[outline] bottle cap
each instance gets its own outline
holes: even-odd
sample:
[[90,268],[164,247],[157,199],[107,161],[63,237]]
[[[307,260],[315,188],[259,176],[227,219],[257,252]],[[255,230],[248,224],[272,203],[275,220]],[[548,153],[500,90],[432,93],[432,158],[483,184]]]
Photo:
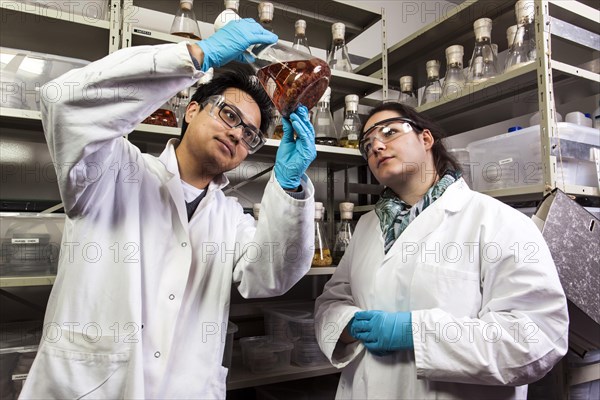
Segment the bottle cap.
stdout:
[[340,207],[341,219],[352,219],[353,215],[353,212],[354,204],[349,202],[343,202],[338,206]]
[[254,204],[253,205],[253,214],[255,219],[258,220],[260,211],[260,207],[261,205],[260,203],[256,203]]
[[509,27],[506,32],[508,45],[509,48],[512,47],[518,27],[518,25],[513,25]]
[[440,62],[437,60],[430,60],[426,62],[427,77],[439,77]]
[[517,130],[521,130],[524,129],[520,126],[513,126],[512,128],[511,126],[508,130],[509,134],[511,132],[519,131]]
[[305,20],[297,20],[295,23],[295,33],[297,34],[304,35],[306,32],[306,27],[307,25]]
[[321,202],[315,202],[315,219],[321,219],[323,216],[323,203]]
[[321,98],[320,98],[319,102],[330,102],[331,94],[331,87],[327,87],[326,91],[325,92]]
[[413,77],[411,76],[402,76],[400,79],[401,92],[412,92],[413,88]]
[[474,28],[475,36],[477,40],[481,40],[483,38],[491,38],[492,24],[492,20],[489,18],[480,18],[474,22]]
[[533,21],[535,16],[535,7],[534,0],[518,0],[515,5],[515,10],[518,23],[528,23]]
[[453,64],[458,63],[462,64],[463,61],[464,49],[462,45],[452,45],[447,48],[446,51],[447,63],[449,64]]
[[193,7],[193,0],[180,0],[180,8],[186,10],[191,10]]
[[224,3],[226,9],[232,9],[236,11],[240,10],[239,9],[239,0],[225,0]]
[[262,21],[272,21],[273,19],[274,11],[274,7],[272,3],[268,2],[262,2],[258,4],[259,19]]
[[348,111],[356,111],[358,110],[359,96],[357,95],[351,94],[346,96],[345,97],[346,110]]
[[337,22],[339,23],[334,23],[332,26],[332,33],[333,39],[334,41],[339,40],[344,40],[345,38],[345,28],[346,28],[344,23],[341,23]]
[[227,24],[228,22],[241,19],[239,15],[234,11],[230,9],[226,9],[218,15],[213,25],[215,30],[216,31],[217,31]]

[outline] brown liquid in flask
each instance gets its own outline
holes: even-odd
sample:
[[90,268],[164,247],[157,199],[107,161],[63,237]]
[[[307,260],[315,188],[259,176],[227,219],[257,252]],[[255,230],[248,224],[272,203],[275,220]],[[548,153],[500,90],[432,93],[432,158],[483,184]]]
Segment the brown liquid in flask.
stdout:
[[[280,62],[269,65],[258,70],[257,75],[261,83],[273,101],[274,105],[284,117],[288,117],[295,110],[299,103],[305,106],[310,110],[315,106],[327,88],[329,84],[330,69],[327,63],[317,58],[310,59]],[[275,82],[275,88],[272,94],[269,91],[269,81]]]

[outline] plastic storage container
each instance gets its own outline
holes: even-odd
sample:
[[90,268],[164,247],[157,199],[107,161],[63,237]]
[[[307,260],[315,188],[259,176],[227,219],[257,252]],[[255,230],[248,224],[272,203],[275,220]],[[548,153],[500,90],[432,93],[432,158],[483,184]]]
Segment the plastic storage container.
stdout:
[[242,357],[243,363],[252,373],[261,373],[284,367],[290,365],[292,350],[294,346],[291,342],[266,336],[259,336],[257,337],[248,337],[240,339],[240,345],[242,349]]
[[222,364],[223,367],[230,368],[231,366],[232,355],[233,347],[234,335],[238,330],[238,326],[229,320],[228,324],[223,357]]
[[107,20],[110,12],[109,0],[87,0],[83,1],[63,0],[22,0],[19,2],[26,3],[22,6],[24,11],[41,11],[42,15],[55,16],[64,16],[71,13],[82,16],[90,22],[97,19]]
[[[543,179],[542,172],[540,136],[540,125],[470,143],[467,147],[472,169],[473,189],[480,191],[514,188],[537,184],[541,184]],[[564,184],[597,187],[597,177],[595,164],[590,155],[590,148],[600,148],[600,131],[568,123],[558,123],[558,135],[560,139],[560,152],[563,162],[557,161],[557,170],[555,175],[558,182],[562,183],[564,174]],[[557,139],[553,139],[552,155],[558,157],[559,153]]]
[[466,182],[470,188],[472,188],[471,167],[469,152],[464,148],[457,148],[455,149],[449,149],[449,151],[456,159],[461,166],[463,170],[463,178]]
[[54,275],[57,271],[58,260],[65,220],[65,214],[2,213],[0,213],[0,238],[1,242],[0,263],[0,276]]
[[0,325],[0,399],[7,400],[16,400],[21,391],[26,378],[37,352],[37,347],[42,335],[42,321],[38,322],[16,323]]
[[[41,86],[75,68],[79,68],[89,64],[89,61],[35,52],[4,47],[0,47],[0,106],[10,108],[30,110],[40,110]],[[60,95],[61,88],[51,86],[45,94],[50,98]]]
[[[594,380],[582,384],[571,386],[569,389],[569,398],[573,400],[585,400],[600,399],[600,380]],[[583,358],[570,351],[568,352],[567,356],[569,368],[574,372],[579,368],[591,365],[595,365],[600,368],[600,350],[589,351]]]

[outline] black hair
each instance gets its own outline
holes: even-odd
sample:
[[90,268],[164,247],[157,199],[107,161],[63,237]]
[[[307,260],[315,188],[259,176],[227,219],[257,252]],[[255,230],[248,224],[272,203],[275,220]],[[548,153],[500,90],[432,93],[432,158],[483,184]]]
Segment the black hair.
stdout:
[[[240,90],[249,95],[257,104],[260,110],[261,118],[260,130],[266,135],[272,123],[273,108],[273,104],[255,75],[250,74],[241,70],[226,71],[214,76],[212,80],[204,84],[200,85],[189,101],[194,101],[201,105],[211,96],[218,95],[222,95],[228,88],[235,88]],[[181,138],[183,138],[189,124],[183,118],[181,130]]]
[[[455,158],[449,153],[444,144],[442,139],[447,136],[441,126],[419,113],[414,108],[395,102],[387,102],[379,105],[372,109],[365,120],[366,122],[375,114],[382,111],[392,111],[396,112],[401,116],[412,120],[416,124],[412,127],[420,133],[426,128],[431,132],[434,139],[434,143],[432,147],[432,153],[436,171],[439,176],[443,176],[446,170],[450,169],[457,172],[462,172],[462,168]],[[364,135],[364,125],[358,140],[361,141]]]

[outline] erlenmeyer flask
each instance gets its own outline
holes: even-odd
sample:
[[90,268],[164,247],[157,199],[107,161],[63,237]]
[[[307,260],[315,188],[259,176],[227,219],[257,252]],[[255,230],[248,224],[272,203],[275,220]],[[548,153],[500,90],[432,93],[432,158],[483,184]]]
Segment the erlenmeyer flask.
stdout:
[[332,35],[333,41],[331,49],[329,53],[327,62],[331,69],[333,69],[348,72],[352,72],[352,68],[346,44],[345,43],[345,24],[341,23],[334,23],[332,26]]
[[180,0],[180,6],[174,18],[170,31],[171,34],[197,40],[201,39],[200,31],[198,25],[193,9],[193,0]]
[[338,141],[337,132],[335,127],[333,118],[330,109],[331,88],[328,87],[325,93],[319,101],[312,120],[315,131],[315,143],[323,145],[338,146]]
[[469,83],[476,83],[485,81],[497,75],[498,72],[496,56],[492,47],[491,42],[492,20],[488,18],[482,18],[474,21],[474,28],[476,40],[472,58],[471,58],[466,81]]
[[315,202],[315,218],[314,222],[315,230],[315,235],[314,254],[312,264],[313,267],[325,267],[329,266],[333,263],[331,252],[326,239],[326,235],[322,220],[323,214],[323,203],[319,202]]
[[347,95],[345,98],[346,110],[341,136],[339,142],[342,147],[351,148],[358,148],[358,138],[361,126],[361,122],[358,113],[359,95]]
[[414,108],[418,106],[418,100],[414,92],[413,85],[413,80],[412,76],[404,76],[400,78],[400,84],[401,90],[398,101],[400,103]]
[[348,246],[352,237],[353,232],[351,223],[353,216],[353,212],[354,204],[349,202],[340,203],[341,223],[336,235],[336,240],[333,251],[333,264],[338,265]]
[[442,92],[442,97],[447,98],[455,98],[461,96],[465,83],[465,78],[463,70],[463,61],[464,49],[462,45],[452,45],[446,49],[447,65],[447,69]]
[[520,0],[516,3],[515,8],[517,19],[517,27],[512,44],[509,49],[504,72],[508,72],[521,66],[534,61],[536,57],[535,28],[534,26],[535,8],[534,0]]
[[[329,85],[331,70],[325,61],[308,54],[279,43],[268,45],[254,45],[248,48],[243,55],[248,63],[255,69],[258,78],[277,109],[286,118],[301,104],[305,106],[310,110],[315,106]],[[215,23],[215,31],[223,26],[219,21],[240,19],[232,10],[225,10]],[[226,13],[231,13],[236,16],[227,16]]]
[[431,60],[426,63],[427,77],[427,82],[425,90],[423,95],[422,104],[425,104],[438,101],[442,94],[442,88],[439,77],[440,62],[437,60]]
[[308,41],[306,37],[306,21],[302,20],[297,20],[295,23],[295,35],[292,47],[295,49],[305,52],[309,54],[313,54],[312,53],[308,44]]
[[258,6],[258,10],[259,20],[263,28],[273,33],[273,28],[272,24],[274,13],[274,7],[272,3],[268,2],[260,2]]
[[239,8],[239,0],[224,0],[225,11],[221,12],[215,20],[214,25],[215,29],[219,28],[225,25],[232,20],[239,20],[240,18],[237,13]]

